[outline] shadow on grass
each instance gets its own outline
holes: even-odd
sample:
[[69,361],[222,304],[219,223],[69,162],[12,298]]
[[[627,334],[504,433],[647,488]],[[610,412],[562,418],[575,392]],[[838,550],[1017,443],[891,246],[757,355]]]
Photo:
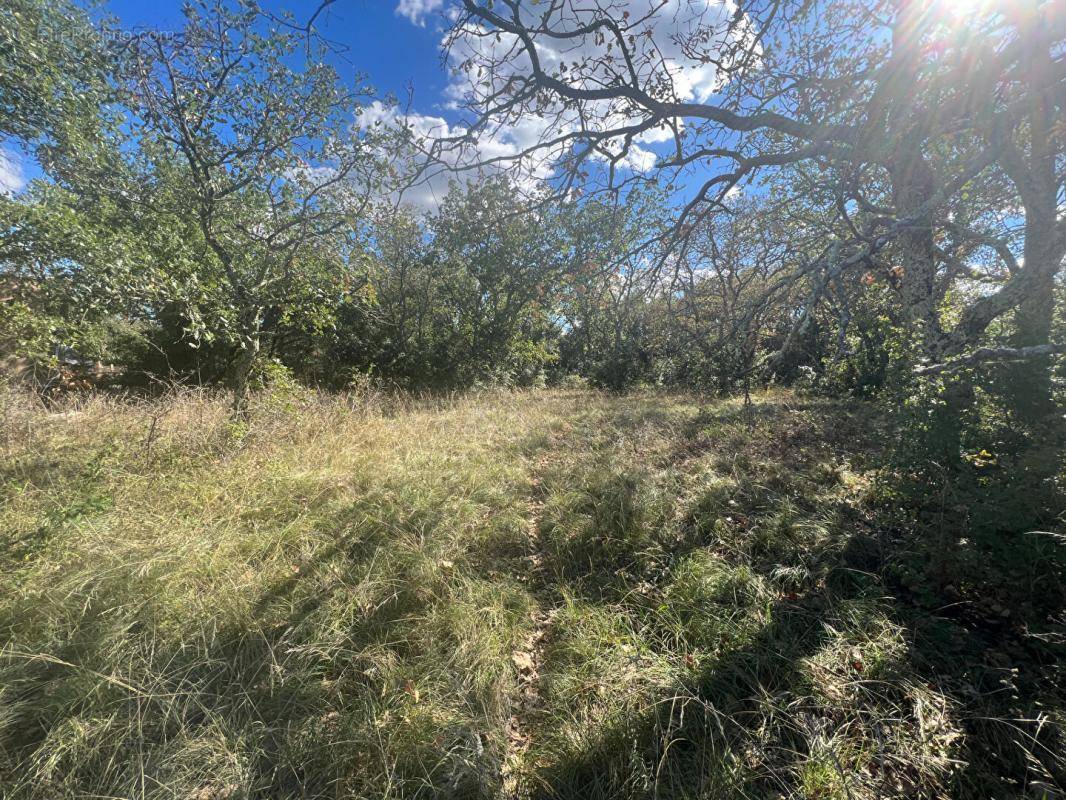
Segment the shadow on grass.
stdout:
[[[667,586],[689,557],[703,551],[733,568],[748,570],[763,585],[758,626],[706,651],[633,712],[606,721],[571,749],[534,762],[524,793],[539,798],[683,798],[1054,797],[1063,781],[1061,647],[1037,609],[998,621],[966,612],[967,605],[897,578],[891,568],[902,541],[853,498],[840,495],[837,468],[874,449],[863,407],[795,401],[732,405],[689,417],[646,400],[633,404],[620,399],[578,418],[573,441],[534,437],[518,445],[529,458],[551,448],[588,457],[560,468],[550,481],[560,514],[544,523],[549,589],[655,629],[660,595],[638,592],[641,585]],[[416,661],[435,661],[442,672],[463,669],[407,630],[439,598],[418,552],[393,550],[400,535],[428,542],[449,510],[442,505],[408,508],[362,497],[321,520],[333,537],[250,600],[245,623],[145,636],[152,605],[126,608],[127,599],[158,594],[149,574],[102,578],[62,608],[65,641],[42,659],[3,662],[0,773],[16,797],[152,794],[221,800],[249,797],[493,797],[500,793],[501,723],[467,685],[445,698],[462,713],[418,696]],[[902,631],[906,646],[878,666],[833,651],[851,614],[863,625],[880,614]],[[523,555],[506,522],[489,540],[470,543],[472,574],[487,583]],[[828,652],[842,663],[823,685],[808,665]],[[613,462],[610,449],[619,437],[637,440],[632,461]],[[661,631],[661,656],[686,664],[673,632]],[[956,769],[923,761],[933,746],[961,762]],[[24,624],[16,603],[0,624],[4,637]],[[359,589],[381,559],[393,559],[378,571],[373,592]],[[708,593],[703,602],[728,610],[729,593]],[[691,470],[691,484],[672,484],[671,471]],[[705,466],[725,482],[702,487]],[[640,442],[658,437],[670,443],[642,451]]]
[[[666,583],[672,569],[694,551],[708,548],[751,570],[776,591],[763,625],[755,634],[688,672],[681,682],[643,704],[641,712],[613,719],[575,749],[539,759],[528,778],[527,794],[537,798],[924,797],[1056,797],[1066,786],[1066,741],[1063,736],[1062,641],[1024,635],[1035,618],[1014,618],[1010,624],[956,614],[951,600],[924,586],[924,598],[891,578],[901,535],[851,499],[822,491],[837,478],[824,465],[865,461],[876,449],[869,415],[863,407],[816,402],[764,403],[699,414],[670,452],[655,462],[675,469],[704,458],[739,480],[730,492],[720,493],[685,521],[680,537],[655,538],[666,522],[642,508],[641,470],[628,467],[600,469],[565,510],[584,520],[586,526],[561,537],[549,560],[561,593],[638,617],[646,611],[634,597],[638,583]],[[870,608],[900,630],[907,646],[882,676],[866,675],[859,659],[843,685],[857,688],[855,697],[830,703],[805,664],[836,645],[833,628],[841,624],[840,609]],[[674,427],[653,414],[645,421],[630,410],[620,428]],[[821,530],[819,537],[789,539],[793,531]],[[781,578],[799,573],[796,586]],[[885,736],[908,740],[885,744]]]
[[[807,700],[813,691],[808,673],[800,666],[828,643],[830,629],[825,623],[825,607],[840,600],[822,588],[776,600],[765,612],[768,623],[706,663],[692,668],[680,684],[648,703],[641,714],[619,721],[581,752],[540,767],[531,780],[531,796],[546,798],[715,798],[788,796],[798,783],[804,766],[820,754],[810,752],[811,732],[804,727],[832,726],[842,721],[819,717],[820,708]],[[762,763],[754,769],[746,760],[757,752]],[[835,582],[854,582],[840,574]]]
[[[416,675],[403,667],[406,659],[422,657],[406,634],[412,620],[427,609],[425,577],[408,570],[412,563],[393,551],[395,532],[365,524],[368,508],[358,500],[322,522],[337,535],[253,597],[241,624],[219,624],[206,615],[200,631],[162,632],[150,602],[131,608],[127,599],[159,596],[149,577],[126,573],[95,581],[76,619],[64,628],[62,645],[41,648],[46,657],[5,657],[0,664],[5,715],[0,726],[0,780],[14,798],[105,796],[180,796],[209,800],[380,795],[390,786],[401,795],[485,797],[495,786],[487,760],[500,757],[478,739],[475,727],[456,720],[436,720],[405,681]],[[359,584],[389,555],[396,556],[386,584],[358,594]],[[432,515],[412,513],[393,522],[424,534],[432,530]],[[28,637],[11,635],[24,623],[17,608],[0,620],[0,631],[9,642]]]

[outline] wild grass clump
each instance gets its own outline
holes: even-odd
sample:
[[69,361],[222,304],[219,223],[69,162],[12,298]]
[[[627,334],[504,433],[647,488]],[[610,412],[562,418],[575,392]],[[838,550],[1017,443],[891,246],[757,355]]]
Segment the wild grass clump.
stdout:
[[[511,682],[509,652],[529,601],[519,589],[481,575],[482,547],[521,531],[527,473],[522,461],[502,456],[539,419],[536,410],[505,397],[438,403],[422,408],[351,406],[345,399],[309,396],[293,407],[262,398],[245,430],[235,432],[224,399],[183,391],[151,403],[93,397],[58,409],[15,407],[22,427],[4,441],[5,588],[0,603],[3,632],[3,782],[14,796],[53,797],[85,794],[222,797],[398,793],[491,782],[499,747],[499,718]],[[463,435],[478,423],[478,437]]]
[[375,394],[261,393],[246,420],[234,424],[225,398],[185,389],[151,400],[97,396],[71,399],[49,409],[9,390],[0,396],[1,440],[0,783],[9,798],[115,797],[496,797],[609,798],[770,797],[827,798],[1049,796],[1063,778],[1063,700],[1055,619],[1047,617],[1047,567],[1034,565],[1023,582],[986,587],[1000,609],[995,623],[965,603],[954,604],[919,571],[900,537],[908,511],[886,511],[876,472],[877,438],[868,407],[769,393],[745,404],[647,392],[619,397],[573,388],[549,392],[495,392],[422,400]]

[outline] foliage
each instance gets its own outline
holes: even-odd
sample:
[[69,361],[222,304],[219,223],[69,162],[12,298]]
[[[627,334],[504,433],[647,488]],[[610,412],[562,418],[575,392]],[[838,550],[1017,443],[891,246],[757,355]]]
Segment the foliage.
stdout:
[[100,31],[95,30],[83,8],[64,0],[12,0],[0,8],[0,136],[13,136],[31,142],[53,138],[65,127],[80,118],[95,118],[110,61]]

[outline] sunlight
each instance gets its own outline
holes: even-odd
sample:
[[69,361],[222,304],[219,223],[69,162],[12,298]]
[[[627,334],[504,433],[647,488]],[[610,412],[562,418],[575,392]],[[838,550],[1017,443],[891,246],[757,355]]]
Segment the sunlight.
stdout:
[[1066,0],[0,0],[0,800],[449,798],[596,800],[720,797],[819,799],[1059,797],[1066,782],[1066,294]]
[[996,0],[942,0],[941,6],[950,16],[956,20],[960,20],[988,11]]

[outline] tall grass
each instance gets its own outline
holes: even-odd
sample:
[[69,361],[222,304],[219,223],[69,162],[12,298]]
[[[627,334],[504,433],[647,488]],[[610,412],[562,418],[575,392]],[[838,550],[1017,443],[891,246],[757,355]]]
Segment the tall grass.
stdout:
[[[1058,683],[1027,689],[1004,668],[983,664],[966,626],[916,606],[891,580],[871,473],[877,437],[867,408],[767,393],[753,405],[650,393],[614,396],[584,391],[498,392],[434,399],[294,393],[262,395],[246,423],[232,423],[225,398],[182,390],[149,402],[93,395],[49,410],[10,390],[0,397],[0,560],[0,784],[6,798],[174,797],[216,800],[257,797],[797,797],[818,798],[1044,796],[1062,779],[1062,706]],[[988,692],[989,669],[1015,701]]]

